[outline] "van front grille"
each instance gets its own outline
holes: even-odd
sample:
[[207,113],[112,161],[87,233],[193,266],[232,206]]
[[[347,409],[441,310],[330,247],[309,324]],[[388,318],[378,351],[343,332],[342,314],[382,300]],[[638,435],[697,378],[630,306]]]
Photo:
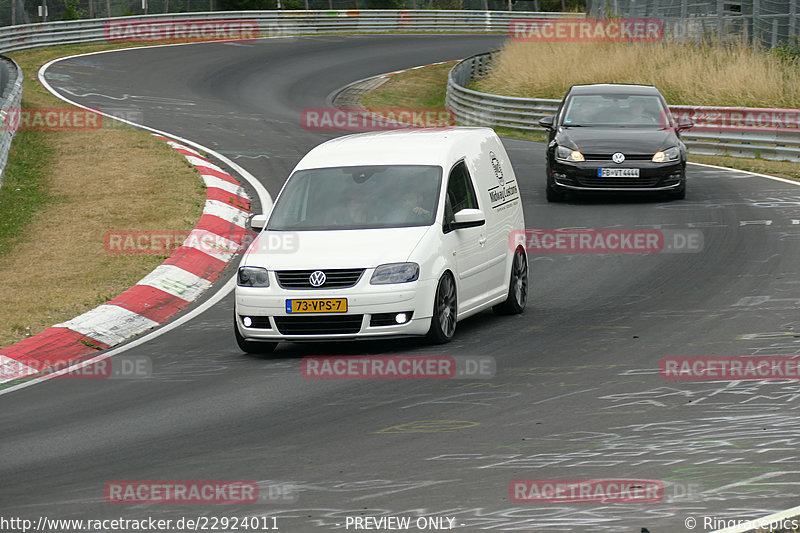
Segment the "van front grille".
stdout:
[[288,270],[276,271],[276,276],[279,284],[282,288],[289,289],[339,289],[352,287],[356,285],[362,276],[365,269],[333,269],[321,270],[325,275],[325,282],[319,286],[312,286],[310,280],[310,276],[317,270]]

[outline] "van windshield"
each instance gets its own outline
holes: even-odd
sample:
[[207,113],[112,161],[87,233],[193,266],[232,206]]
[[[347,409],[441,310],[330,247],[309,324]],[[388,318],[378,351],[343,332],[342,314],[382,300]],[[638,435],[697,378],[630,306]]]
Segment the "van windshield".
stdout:
[[434,224],[442,176],[442,167],[415,165],[384,165],[323,168],[298,171],[291,175],[271,213],[267,230],[340,230],[424,226]]

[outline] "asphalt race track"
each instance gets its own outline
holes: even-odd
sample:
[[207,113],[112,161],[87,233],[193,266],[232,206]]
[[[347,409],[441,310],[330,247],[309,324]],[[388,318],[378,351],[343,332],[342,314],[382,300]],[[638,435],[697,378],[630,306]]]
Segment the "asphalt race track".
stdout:
[[[800,389],[795,381],[673,381],[659,376],[659,360],[668,356],[800,355],[800,280],[800,189],[796,185],[731,171],[692,166],[686,201],[585,199],[550,205],[544,198],[544,145],[504,138],[519,180],[528,228],[664,229],[701,231],[704,245],[697,253],[611,254],[530,254],[532,281],[527,312],[509,319],[486,312],[458,324],[455,342],[439,348],[415,340],[321,345],[282,344],[271,360],[242,355],[232,335],[232,295],[194,320],[124,354],[152,358],[153,376],[143,380],[55,379],[1,396],[0,515],[31,518],[270,517],[284,533],[344,530],[347,516],[450,517],[461,531],[541,531],[686,532],[685,518],[694,517],[704,532],[704,517],[746,519],[797,506]],[[302,108],[326,106],[337,89],[355,80],[398,69],[463,57],[501,46],[500,36],[317,36],[313,37],[138,49],[69,59],[51,66],[47,80],[64,96],[91,107],[132,111],[143,124],[196,141],[231,158],[261,180],[274,196],[297,160],[309,149],[334,134],[302,130],[299,119]],[[310,380],[300,374],[301,357],[325,354],[384,354],[481,355],[495,358],[498,373],[491,379],[411,380]],[[262,487],[262,502],[246,505],[114,505],[104,502],[104,484],[117,480],[252,480]],[[665,486],[659,502],[515,503],[508,498],[512,479],[659,479]],[[289,488],[291,492],[269,494],[268,487]]]

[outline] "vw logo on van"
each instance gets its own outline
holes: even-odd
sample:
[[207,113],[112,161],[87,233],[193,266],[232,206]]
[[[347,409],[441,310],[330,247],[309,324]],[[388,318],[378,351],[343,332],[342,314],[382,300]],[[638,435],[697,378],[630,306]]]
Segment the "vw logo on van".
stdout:
[[311,273],[309,277],[309,282],[311,286],[315,287],[319,287],[323,285],[326,280],[326,276],[324,272],[318,270]]
[[621,152],[617,152],[612,155],[612,161],[615,163],[620,164],[625,161],[625,156]]

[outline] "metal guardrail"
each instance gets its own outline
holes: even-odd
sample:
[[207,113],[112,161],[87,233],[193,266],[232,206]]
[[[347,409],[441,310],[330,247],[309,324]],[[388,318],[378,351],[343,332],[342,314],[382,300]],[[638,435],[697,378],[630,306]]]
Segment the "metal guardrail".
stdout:
[[[672,114],[688,115],[694,119],[698,127],[683,133],[682,137],[689,151],[696,154],[719,155],[777,160],[800,161],[800,110],[782,110],[751,108],[728,108],[700,106],[670,106]],[[484,53],[462,60],[453,67],[448,75],[446,105],[453,112],[458,123],[466,125],[496,126],[528,131],[545,131],[537,125],[540,118],[554,113],[560,104],[561,100],[511,97],[480,92],[466,88],[475,80],[486,73],[494,53]],[[791,127],[771,128],[743,119],[741,127],[730,125],[721,128],[713,122],[703,122],[703,117],[708,110],[723,111],[730,115],[751,116],[773,115],[777,112],[795,113]]]
[[2,179],[12,141],[16,132],[17,120],[9,120],[9,116],[15,112],[21,106],[22,90],[22,81],[23,77],[22,70],[17,63],[8,58],[0,57],[0,71],[2,75],[0,79],[0,87],[2,91],[0,109],[0,187],[2,187]]
[[[575,18],[575,13],[485,11],[387,10],[359,10],[328,11],[240,11],[158,14],[127,17],[50,22],[24,25],[0,27],[0,53],[45,46],[97,42],[120,42],[108,29],[113,25],[161,31],[170,24],[202,29],[204,23],[211,29],[215,23],[246,23],[250,29],[254,29],[253,38],[345,33],[439,33],[456,32],[487,33],[508,33],[510,21],[519,18]],[[14,63],[18,75],[17,81],[8,85],[13,90],[2,96],[0,103],[4,118],[8,109],[20,106],[22,73]],[[0,187],[2,184],[2,174],[14,132],[3,129],[0,144]],[[130,32],[132,37],[122,42],[139,42],[143,44],[176,41],[169,38],[147,38],[147,32]],[[225,32],[220,36],[212,31],[208,40],[225,39]],[[200,42],[205,39],[186,38],[185,41]]]
[[117,18],[51,22],[4,27],[0,28],[0,53],[47,45],[99,42],[107,41],[105,27],[112,23],[143,24],[157,22],[247,21],[257,24],[258,37],[288,36],[324,33],[449,32],[508,33],[510,21],[521,18],[576,18],[575,13],[486,11],[386,10],[352,10],[348,11],[250,11],[159,14]]

